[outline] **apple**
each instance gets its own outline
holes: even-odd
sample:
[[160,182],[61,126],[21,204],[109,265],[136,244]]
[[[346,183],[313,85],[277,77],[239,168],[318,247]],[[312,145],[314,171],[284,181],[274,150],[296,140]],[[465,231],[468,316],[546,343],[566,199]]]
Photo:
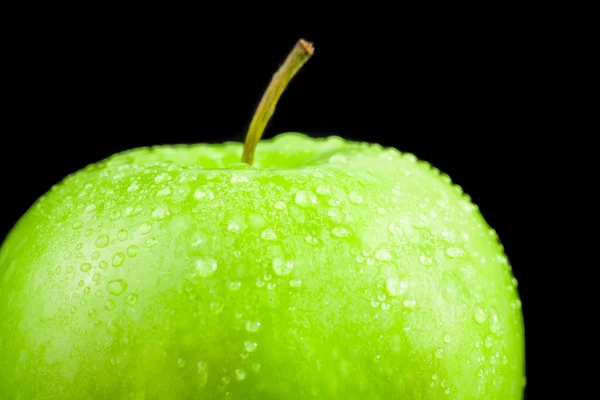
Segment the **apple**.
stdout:
[[301,41],[275,76],[251,124],[246,144],[160,146],[128,150],[70,175],[39,199],[14,227],[0,250],[0,396],[4,399],[438,399],[521,399],[524,385],[524,330],[517,284],[497,236],[465,193],[445,174],[410,154],[373,144],[348,141],[338,137],[315,139],[295,132],[257,143],[284,87],[313,51],[309,43]]

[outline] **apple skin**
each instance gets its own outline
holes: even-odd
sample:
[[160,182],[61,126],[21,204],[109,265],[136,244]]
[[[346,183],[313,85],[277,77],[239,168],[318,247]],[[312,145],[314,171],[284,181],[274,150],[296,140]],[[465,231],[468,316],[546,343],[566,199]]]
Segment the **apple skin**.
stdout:
[[163,146],[126,151],[79,171],[51,189],[17,222],[0,251],[0,391],[2,399],[446,399],[522,399],[524,382],[524,333],[521,306],[510,266],[497,237],[468,196],[445,175],[410,154],[372,144],[349,142],[336,137],[314,139],[290,132],[259,143],[254,167],[239,163],[241,144]]

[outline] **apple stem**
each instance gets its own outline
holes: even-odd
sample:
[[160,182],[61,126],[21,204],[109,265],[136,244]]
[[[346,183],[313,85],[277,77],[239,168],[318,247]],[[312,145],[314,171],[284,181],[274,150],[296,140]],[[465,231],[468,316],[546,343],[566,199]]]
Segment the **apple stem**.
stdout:
[[274,75],[261,100],[256,110],[251,122],[246,137],[242,157],[242,162],[249,164],[253,164],[255,150],[267,124],[274,112],[277,102],[290,81],[314,53],[313,43],[300,39],[295,46],[279,69]]

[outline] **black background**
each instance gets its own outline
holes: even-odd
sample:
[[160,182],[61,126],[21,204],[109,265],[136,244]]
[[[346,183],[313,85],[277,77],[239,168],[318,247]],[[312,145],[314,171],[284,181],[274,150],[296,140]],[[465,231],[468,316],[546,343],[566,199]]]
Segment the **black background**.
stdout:
[[545,331],[539,306],[544,277],[540,276],[538,248],[533,239],[539,235],[538,217],[542,212],[539,206],[549,192],[538,178],[543,166],[546,141],[542,140],[551,112],[544,107],[556,86],[546,85],[555,72],[546,50],[554,44],[553,32],[517,19],[499,20],[489,19],[450,21],[422,19],[411,25],[388,23],[380,33],[376,21],[344,27],[331,23],[320,29],[308,23],[298,30],[281,21],[259,32],[251,27],[233,26],[200,30],[197,23],[158,20],[117,23],[87,21],[22,25],[8,42],[4,66],[9,68],[4,96],[8,101],[0,142],[1,198],[0,239],[39,196],[66,175],[121,150],[147,145],[241,140],[255,107],[270,77],[299,37],[313,41],[317,51],[284,94],[264,137],[287,131],[301,131],[316,136],[335,134],[350,139],[376,142],[415,154],[449,174],[478,204],[485,218],[498,232],[517,277],[525,315],[527,348],[528,398],[538,398],[544,384]]

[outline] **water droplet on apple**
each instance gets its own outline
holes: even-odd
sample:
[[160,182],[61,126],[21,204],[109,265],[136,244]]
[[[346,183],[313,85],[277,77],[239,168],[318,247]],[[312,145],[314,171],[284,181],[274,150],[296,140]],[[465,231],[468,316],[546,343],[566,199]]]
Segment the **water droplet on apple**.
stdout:
[[385,208],[380,207],[377,209],[377,213],[380,215],[384,215],[387,214],[387,210],[383,209]]
[[296,193],[295,198],[295,203],[303,207],[307,207],[311,205],[317,204],[317,200],[316,196],[313,192],[304,190],[301,190]]
[[138,215],[143,209],[141,205],[136,205],[135,207],[129,206],[125,209],[125,215],[128,217],[132,217]]
[[127,254],[128,256],[133,258],[134,256],[135,258],[138,253],[139,249],[138,246],[134,245],[132,245],[127,248]]
[[261,325],[262,324],[258,321],[246,321],[245,325],[245,329],[249,332],[253,333],[258,331],[260,329]]
[[244,175],[240,175],[236,174],[237,175],[233,175],[230,180],[232,184],[233,183],[244,183],[249,182],[249,178],[248,177]]
[[163,188],[158,190],[157,192],[157,196],[160,197],[165,197],[170,195],[171,194],[171,190],[169,187],[165,187]]
[[489,314],[489,326],[490,330],[492,333],[496,333],[500,330],[500,326],[499,317],[495,309],[491,308]]
[[82,221],[77,221],[73,223],[72,228],[73,230],[77,230],[81,228],[83,225]]
[[331,233],[335,236],[340,238],[347,237],[351,234],[349,232],[346,228],[342,227],[336,227],[332,229]]
[[251,368],[252,368],[253,372],[258,373],[260,371],[261,365],[260,363],[254,363]]
[[328,186],[321,184],[316,189],[316,193],[320,194],[321,195],[328,195],[330,194],[330,190]]
[[214,198],[214,193],[210,190],[203,190],[199,188],[194,191],[194,196],[196,200],[205,202],[212,201]]
[[381,261],[388,261],[392,259],[391,255],[388,250],[384,249],[379,249],[375,254],[375,258]]
[[94,317],[97,313],[96,309],[93,309],[93,308],[88,311],[88,316],[90,317]]
[[281,259],[282,258],[274,258],[272,264],[274,270],[276,275],[283,276],[290,274],[292,271],[294,267],[294,265],[293,261]]
[[127,298],[127,303],[130,305],[134,305],[138,302],[139,298],[140,297],[136,294],[129,294]]
[[266,229],[261,233],[261,237],[265,240],[272,241],[276,239],[277,239],[277,234],[271,229]]
[[105,270],[108,268],[108,263],[105,261],[103,260],[99,262],[99,268]]
[[485,339],[484,344],[486,348],[491,348],[493,343],[493,339],[492,336],[488,335]]
[[107,246],[108,246],[110,239],[108,235],[101,235],[96,239],[95,244],[95,246],[99,248],[104,248]]
[[113,300],[109,299],[110,300],[107,300],[104,306],[105,309],[108,310],[113,310],[115,307],[115,302]]
[[92,265],[89,263],[83,263],[82,265],[81,263],[80,270],[82,272],[88,272],[92,269]]
[[127,189],[128,192],[134,192],[138,190],[139,189],[139,185],[138,184],[134,182],[135,183],[130,184],[128,188]]
[[359,194],[353,191],[349,193],[349,199],[352,203],[357,204],[358,204],[362,203],[363,199]]
[[92,281],[96,282],[96,283],[100,281],[101,277],[101,275],[99,273],[95,273],[92,278]]
[[429,257],[425,255],[421,255],[419,258],[420,263],[425,266],[429,266],[432,265],[433,261],[432,258]]
[[112,261],[112,266],[116,268],[120,267],[123,263],[125,260],[125,254],[121,252],[118,252],[113,256]]
[[249,341],[245,341],[244,344],[244,348],[245,348],[247,352],[251,353],[252,352],[256,349],[258,344],[255,342]]
[[454,247],[449,247],[445,250],[445,254],[450,258],[455,258],[459,257],[462,253],[462,251],[460,248]]
[[85,288],[83,292],[85,295],[89,295],[91,291],[91,289],[89,286]]
[[267,289],[270,290],[274,290],[276,288],[276,284],[272,282],[269,282],[267,285]]
[[482,324],[484,323],[486,319],[486,315],[484,310],[480,307],[476,307],[474,311],[474,319],[478,324]]
[[407,292],[408,284],[407,282],[403,280],[399,280],[395,278],[388,278],[386,283],[386,287],[388,291],[388,293],[392,296],[400,296]]
[[115,280],[109,281],[107,285],[107,291],[108,293],[116,296],[120,296],[126,290],[128,285],[127,284],[125,280],[121,279],[117,279]]
[[329,158],[329,163],[332,164],[341,164],[346,163],[347,160],[345,156],[341,154],[335,154]]
[[163,220],[169,216],[170,215],[170,211],[165,207],[159,207],[155,209],[154,209],[151,215],[153,219],[159,221]]
[[236,379],[240,381],[245,379],[246,375],[246,373],[244,369],[236,369],[235,371]]
[[286,205],[285,203],[281,201],[277,201],[274,205],[274,208],[281,211],[282,209],[283,211],[286,207]]
[[100,253],[99,251],[94,251],[91,256],[92,261],[93,260],[97,260],[99,259],[101,254]]
[[298,279],[293,279],[289,281],[289,285],[292,287],[297,288],[302,286],[302,280]]
[[406,299],[405,301],[404,299],[403,305],[407,308],[413,308],[415,307],[417,303],[416,300],[412,299]]
[[147,245],[145,246],[150,248],[157,244],[157,242],[156,238],[152,237],[150,238],[148,238],[145,243]]
[[211,312],[212,312],[215,314],[219,314],[224,308],[224,304],[217,302],[211,302],[209,306]]
[[208,277],[214,273],[217,269],[218,265],[217,266],[217,261],[211,258],[205,259],[198,259],[195,261],[196,269],[197,274],[202,277]]
[[388,230],[394,235],[398,235],[402,233],[401,228],[397,225],[394,223],[390,223],[388,226]]
[[203,388],[206,384],[208,379],[208,365],[206,362],[200,361],[197,363],[198,377],[198,386]]
[[171,177],[168,173],[164,172],[159,174],[154,178],[155,183],[156,182],[159,183],[172,180],[171,179]]
[[443,358],[444,354],[444,349],[442,348],[437,348],[434,353],[436,358],[440,359]]
[[186,361],[184,359],[180,358],[177,360],[177,364],[178,368],[184,368],[186,365]]
[[318,244],[318,239],[309,234],[305,237],[305,241],[309,244],[314,245]]
[[240,228],[238,223],[236,222],[230,222],[227,227],[228,231],[235,233],[239,232]]
[[152,225],[146,222],[141,224],[137,231],[140,235],[144,235],[148,233],[152,229]]
[[72,306],[70,310],[71,314],[75,314],[77,312],[77,308],[76,306]]
[[381,309],[385,311],[390,309],[391,308],[391,304],[387,303],[385,303],[385,302],[381,304]]
[[85,213],[90,213],[96,210],[97,206],[94,204],[90,204],[84,209]]
[[228,289],[232,291],[236,291],[240,289],[242,283],[239,281],[229,281],[227,284]]
[[451,335],[447,333],[446,332],[443,336],[443,342],[447,344],[450,343],[451,339]]
[[103,297],[103,292],[101,290],[97,290],[95,293],[95,295],[98,299],[99,298]]

